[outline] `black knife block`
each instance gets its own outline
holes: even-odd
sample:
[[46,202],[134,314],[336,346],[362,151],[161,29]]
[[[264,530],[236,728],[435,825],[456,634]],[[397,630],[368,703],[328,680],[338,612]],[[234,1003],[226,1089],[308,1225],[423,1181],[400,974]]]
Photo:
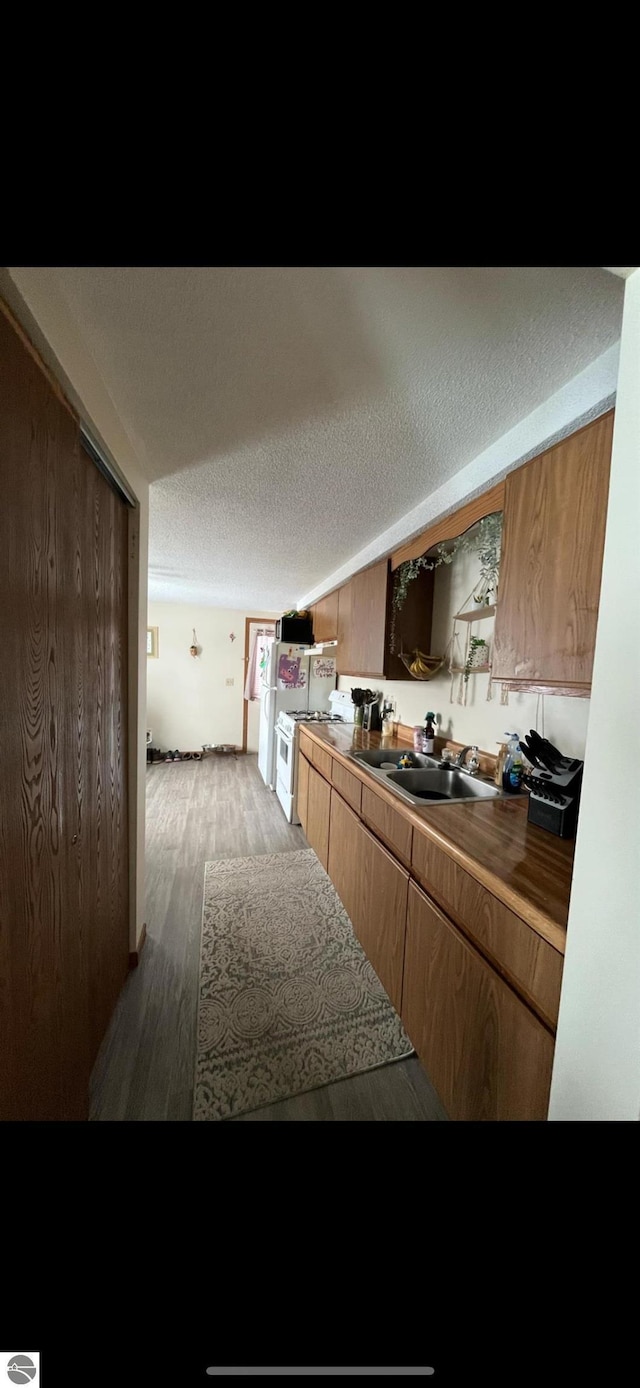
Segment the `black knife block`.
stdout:
[[583,767],[584,763],[577,759],[565,759],[563,761],[563,769],[552,773],[548,771],[534,769],[523,777],[523,783],[529,790],[528,821],[562,838],[573,838],[576,831]]

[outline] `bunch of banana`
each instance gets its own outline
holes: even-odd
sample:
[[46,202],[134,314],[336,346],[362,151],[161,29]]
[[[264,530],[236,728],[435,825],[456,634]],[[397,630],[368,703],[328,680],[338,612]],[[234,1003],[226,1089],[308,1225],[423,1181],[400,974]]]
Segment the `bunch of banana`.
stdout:
[[430,658],[416,648],[415,653],[415,658],[409,667],[411,673],[416,676],[423,676],[431,673],[433,667],[429,663]]

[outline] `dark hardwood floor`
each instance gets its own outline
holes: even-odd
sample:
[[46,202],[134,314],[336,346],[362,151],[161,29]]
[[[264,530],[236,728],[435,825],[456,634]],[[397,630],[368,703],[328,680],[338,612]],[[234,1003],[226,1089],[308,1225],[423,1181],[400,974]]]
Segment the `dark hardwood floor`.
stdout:
[[[255,755],[232,757],[212,756],[200,762],[158,764],[147,769],[147,937],[138,968],[132,971],[123,989],[92,1074],[91,1116],[92,1120],[191,1121],[204,863],[212,858],[285,851],[308,846],[300,828],[287,824],[276,796],[263,785]],[[231,1121],[423,1121],[447,1119],[437,1097],[416,1057],[374,1070],[244,1115]]]

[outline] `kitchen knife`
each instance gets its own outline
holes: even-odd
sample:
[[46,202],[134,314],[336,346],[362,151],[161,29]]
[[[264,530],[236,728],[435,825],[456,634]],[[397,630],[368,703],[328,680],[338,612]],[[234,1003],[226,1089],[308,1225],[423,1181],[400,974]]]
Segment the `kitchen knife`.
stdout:
[[530,730],[530,739],[534,747],[538,747],[541,752],[545,752],[551,757],[558,761],[563,762],[570,761],[571,759],[565,758],[561,752],[547,739],[542,737],[534,730]]
[[519,743],[520,748],[526,757],[528,762],[537,769],[542,769],[542,764],[538,759],[532,749],[525,742],[521,741]]
[[543,739],[533,730],[530,731],[527,741],[531,746],[535,756],[537,757],[539,763],[552,774],[556,774],[557,768],[556,759],[548,752]]

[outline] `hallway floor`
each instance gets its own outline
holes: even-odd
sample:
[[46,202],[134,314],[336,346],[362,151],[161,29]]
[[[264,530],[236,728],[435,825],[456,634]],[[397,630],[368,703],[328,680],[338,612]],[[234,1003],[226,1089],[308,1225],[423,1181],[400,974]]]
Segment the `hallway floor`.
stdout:
[[[277,852],[307,847],[302,830],[287,823],[277,798],[263,785],[254,755],[232,757],[211,756],[199,762],[159,764],[147,768],[147,937],[138,968],[132,971],[121,994],[92,1075],[91,1114],[92,1120],[191,1121],[204,863],[213,858]],[[418,1059],[413,1058],[342,1081],[227,1121],[440,1120],[447,1118]]]

